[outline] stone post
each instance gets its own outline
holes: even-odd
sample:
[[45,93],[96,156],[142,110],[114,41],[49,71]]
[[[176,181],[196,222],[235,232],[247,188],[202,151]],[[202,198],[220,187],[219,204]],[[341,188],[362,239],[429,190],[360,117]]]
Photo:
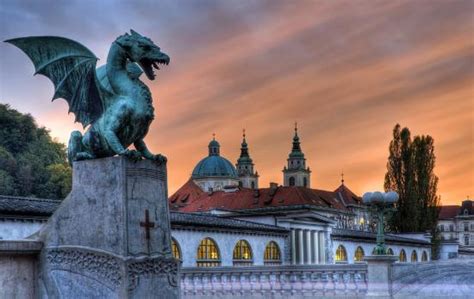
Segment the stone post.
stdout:
[[38,277],[38,298],[179,298],[179,262],[173,258],[171,250],[171,235],[167,195],[167,182],[166,165],[160,165],[148,160],[134,162],[123,157],[106,158],[74,162],[73,169],[73,187],[71,192],[51,217],[46,225],[40,232],[40,238],[45,244],[41,252]]
[[391,298],[392,294],[391,290],[392,282],[392,264],[399,258],[391,255],[375,255],[373,256],[367,256],[363,259],[368,262],[368,284],[367,297],[372,298]]

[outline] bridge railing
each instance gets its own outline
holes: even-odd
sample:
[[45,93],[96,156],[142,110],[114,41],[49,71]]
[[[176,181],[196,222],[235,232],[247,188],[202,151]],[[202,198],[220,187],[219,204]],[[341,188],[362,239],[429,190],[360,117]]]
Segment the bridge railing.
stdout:
[[350,265],[296,265],[233,267],[189,268],[181,268],[181,288],[183,298],[201,297],[212,298],[217,298],[239,296],[253,297],[286,296],[350,296],[359,295],[363,297],[367,290],[367,264],[352,264]]

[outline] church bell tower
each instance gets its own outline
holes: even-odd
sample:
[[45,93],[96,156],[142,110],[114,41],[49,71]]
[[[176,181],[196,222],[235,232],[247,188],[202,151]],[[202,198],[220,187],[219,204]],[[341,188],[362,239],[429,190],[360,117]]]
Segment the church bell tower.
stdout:
[[283,170],[284,182],[283,186],[291,186],[310,187],[310,174],[311,172],[309,167],[306,167],[306,160],[300,146],[300,140],[299,140],[297,124],[295,122],[295,133],[293,139],[293,144],[292,149],[287,160],[287,166],[285,166]]
[[248,149],[248,145],[246,141],[246,137],[245,130],[243,130],[243,139],[241,145],[241,153],[236,165],[238,175],[239,179],[239,183],[241,187],[253,189],[258,189],[258,176],[259,178],[258,172],[254,171],[254,165],[249,153]]

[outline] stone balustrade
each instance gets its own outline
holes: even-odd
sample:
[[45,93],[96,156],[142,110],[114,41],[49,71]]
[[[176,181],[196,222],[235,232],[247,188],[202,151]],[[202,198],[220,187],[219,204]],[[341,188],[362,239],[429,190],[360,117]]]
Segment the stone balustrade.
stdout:
[[183,298],[227,298],[244,296],[248,298],[274,298],[292,296],[300,297],[305,296],[311,297],[320,296],[339,296],[364,297],[367,290],[367,264],[353,264],[351,265],[291,265],[269,266],[233,267],[193,268],[181,268],[181,289]]

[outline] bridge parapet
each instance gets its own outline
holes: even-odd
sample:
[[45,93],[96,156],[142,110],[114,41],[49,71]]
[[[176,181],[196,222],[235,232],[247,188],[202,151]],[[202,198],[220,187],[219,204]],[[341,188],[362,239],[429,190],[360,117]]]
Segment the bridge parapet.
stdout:
[[240,297],[254,298],[283,297],[293,296],[297,297],[336,296],[364,297],[367,290],[367,264],[362,264],[350,265],[314,265],[308,266],[304,265],[298,266],[292,265],[274,266],[230,267],[196,268],[183,268],[181,272],[181,289],[183,298],[192,298],[203,297],[207,298]]

